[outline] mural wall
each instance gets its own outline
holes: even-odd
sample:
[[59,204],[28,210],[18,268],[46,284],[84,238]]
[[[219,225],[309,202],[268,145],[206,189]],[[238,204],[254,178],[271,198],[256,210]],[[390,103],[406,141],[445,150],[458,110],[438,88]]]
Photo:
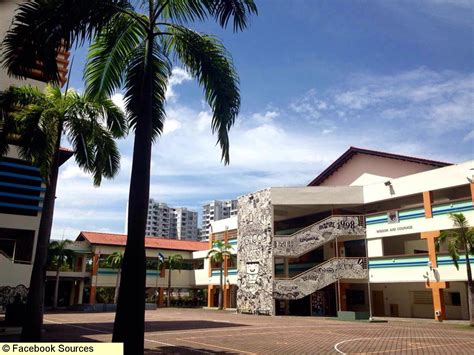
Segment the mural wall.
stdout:
[[335,282],[339,279],[353,279],[366,280],[368,277],[367,263],[366,258],[333,258],[291,279],[275,280],[274,295],[274,299],[283,299],[290,300],[299,299],[304,297]]
[[279,235],[275,237],[274,244],[274,256],[284,256],[297,257],[309,251],[313,250],[337,237],[344,236],[354,236],[356,237],[365,236],[365,224],[363,216],[331,216],[297,232],[290,236],[283,236]]
[[273,273],[272,239],[273,231],[272,210],[270,189],[266,189],[243,196],[238,199],[238,212],[237,216],[238,224],[238,274],[237,311],[243,313],[262,314],[266,314],[270,315],[274,314],[273,288]]

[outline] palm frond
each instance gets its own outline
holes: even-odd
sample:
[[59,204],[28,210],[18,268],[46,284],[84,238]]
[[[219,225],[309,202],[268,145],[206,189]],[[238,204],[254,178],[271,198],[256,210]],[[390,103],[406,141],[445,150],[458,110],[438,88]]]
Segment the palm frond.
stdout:
[[146,39],[146,31],[143,26],[134,19],[123,14],[117,14],[111,20],[102,30],[95,39],[89,48],[88,59],[84,75],[86,83],[86,94],[93,96],[111,96],[118,89],[122,86],[125,71],[131,52],[141,43]]
[[[151,108],[143,106],[142,100],[145,95],[151,95],[152,127],[152,137],[154,139],[162,133],[166,114],[164,109],[166,88],[171,72],[171,64],[168,58],[164,55],[160,49],[159,44],[155,41],[151,49],[151,61],[149,67],[147,60],[148,49],[145,43],[141,43],[131,54],[125,82],[125,97],[126,109],[130,128],[135,128],[137,124],[137,120],[142,116],[142,112],[145,112]],[[144,91],[145,76],[150,75],[152,79],[152,87],[149,94]]]
[[221,27],[226,28],[230,20],[233,19],[233,29],[235,32],[244,30],[248,25],[249,15],[254,14],[258,14],[257,6],[253,0],[203,0],[204,5],[212,16],[214,17]]
[[448,250],[449,254],[453,260],[455,266],[459,271],[458,259],[459,261],[459,252],[461,249],[461,247],[459,239],[450,239],[448,243]]
[[48,81],[59,83],[59,74],[56,57],[60,50],[69,49],[75,41],[81,42],[92,38],[96,32],[101,30],[115,14],[130,9],[129,1],[117,0],[32,0],[27,2],[23,2],[19,5],[11,26],[3,41],[3,65],[11,76],[24,77],[31,75],[33,69],[40,63],[44,75]]
[[230,20],[232,19],[234,31],[244,30],[248,25],[249,15],[258,13],[256,5],[253,0],[175,0],[171,1],[161,0],[160,2],[162,10],[163,17],[166,19],[171,19],[180,23],[184,23],[197,20],[201,21],[205,19],[209,16],[213,17],[217,21],[220,26],[226,28]]
[[57,112],[53,109],[38,105],[31,105],[21,113],[21,118],[19,130],[20,135],[19,142],[19,151],[21,158],[29,161],[40,169],[40,173],[44,180],[49,184],[49,174],[55,151],[57,142],[60,136],[59,127],[57,119]]
[[111,134],[100,126],[99,126],[94,129],[92,140],[92,144],[94,152],[94,159],[92,167],[93,177],[95,186],[99,186],[103,177],[111,179],[118,173],[120,166],[120,154],[116,144]]
[[228,133],[233,124],[239,112],[240,104],[240,95],[238,86],[239,80],[230,56],[220,42],[211,36],[199,34],[184,27],[173,25],[168,28],[174,35],[169,43],[174,49],[179,59],[186,67],[204,89],[205,97],[213,112],[213,117],[211,125],[213,133],[217,132],[218,140],[222,153],[221,158],[227,165],[229,162],[229,140]]
[[450,218],[453,222],[455,227],[462,230],[466,230],[469,228],[469,224],[466,218],[463,213],[451,213],[450,216]]
[[44,95],[36,88],[30,86],[18,87],[11,86],[7,90],[0,92],[0,156],[5,156],[9,150],[9,144],[12,139],[19,136],[20,130],[20,115],[18,113],[25,109],[25,107],[34,103],[38,104],[44,101]]
[[71,117],[65,122],[65,125],[67,136],[73,147],[75,160],[77,164],[87,172],[93,172],[94,170],[93,166],[94,162],[94,146],[90,138],[93,135],[94,125],[90,120],[79,117]]

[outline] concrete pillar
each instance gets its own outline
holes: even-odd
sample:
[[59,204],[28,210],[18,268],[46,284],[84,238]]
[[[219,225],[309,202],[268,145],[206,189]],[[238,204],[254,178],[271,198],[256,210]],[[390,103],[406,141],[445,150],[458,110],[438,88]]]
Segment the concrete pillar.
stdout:
[[76,286],[75,281],[72,281],[71,284],[70,292],[69,303],[68,305],[71,306],[73,305],[75,300]]
[[86,272],[87,260],[87,259],[85,255],[82,257],[81,272],[85,273],[83,272]]
[[90,292],[89,303],[94,305],[95,301],[96,292],[97,278],[99,260],[99,256],[98,254],[94,254],[92,258],[92,264],[91,283]]
[[[210,258],[207,258],[208,266],[208,276],[209,278],[212,277],[212,263]],[[213,241],[214,235],[211,233],[209,237],[209,248],[210,250],[213,249]]]
[[229,303],[230,299],[229,284],[225,283],[223,286],[224,290],[223,291],[223,308],[225,309],[229,308],[230,302]]
[[208,285],[208,307],[214,307],[213,301],[213,297],[214,285]]
[[422,239],[426,239],[428,248],[429,258],[432,267],[435,268],[437,267],[437,257],[436,252],[435,239],[440,236],[440,231],[432,231],[428,232],[424,232],[420,233],[420,235]]
[[[432,294],[434,311],[434,320],[441,321],[446,319],[446,315],[445,302],[443,292],[443,288],[449,288],[449,284],[447,282],[435,281],[428,280],[426,283],[426,288],[430,288],[432,290]],[[431,263],[430,271],[433,269],[437,268],[437,259],[435,243],[435,239],[440,236],[440,231],[431,231],[429,232],[424,232],[420,233],[422,239],[426,239],[428,248],[429,255],[429,259]]]
[[84,281],[83,279],[79,281],[78,295],[78,299],[77,303],[80,304],[84,303],[83,302],[83,297],[84,285]]
[[444,289],[449,287],[448,283],[444,282],[427,282],[426,288],[431,288],[432,292],[433,300],[434,316],[435,320],[440,322],[446,319],[446,310],[444,296]]
[[[284,276],[285,278],[289,278],[289,259],[288,257],[284,257]],[[285,315],[289,315],[290,313],[290,302],[289,300],[285,300]]]
[[423,193],[423,201],[425,213],[425,218],[432,218],[432,211],[433,195],[431,191],[426,191],[424,192]]
[[82,266],[84,257],[82,256],[78,256],[75,261],[74,271],[82,271]]
[[165,291],[164,287],[159,287],[158,299],[157,306],[160,307],[164,307],[164,291]]

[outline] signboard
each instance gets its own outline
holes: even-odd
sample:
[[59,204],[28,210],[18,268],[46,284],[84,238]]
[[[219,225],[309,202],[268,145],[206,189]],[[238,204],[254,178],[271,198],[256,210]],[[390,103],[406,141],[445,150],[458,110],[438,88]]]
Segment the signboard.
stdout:
[[394,210],[395,211],[391,211],[387,212],[387,222],[390,224],[397,223],[399,222],[399,218],[398,211]]

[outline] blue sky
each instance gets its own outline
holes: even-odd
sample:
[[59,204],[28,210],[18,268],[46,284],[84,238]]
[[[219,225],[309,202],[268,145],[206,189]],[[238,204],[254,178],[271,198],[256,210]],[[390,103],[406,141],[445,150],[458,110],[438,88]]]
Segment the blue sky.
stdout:
[[[452,162],[459,162],[474,158],[474,30],[473,26],[474,0],[395,0],[377,1],[257,0],[260,16],[252,18],[251,25],[245,32],[237,34],[223,30],[210,21],[191,26],[199,31],[211,33],[220,38],[231,53],[240,76],[242,101],[241,114],[231,132],[231,163],[228,167],[220,163],[220,153],[210,132],[210,110],[203,101],[202,91],[182,68],[176,67],[170,84],[167,107],[168,116],[164,134],[153,147],[151,196],[175,206],[186,206],[200,212],[200,206],[209,200],[231,198],[269,186],[290,186],[306,184],[350,146],[355,146]],[[61,170],[53,236],[74,238],[80,230],[123,232],[128,192],[133,136],[119,142],[122,155],[121,174],[114,181],[105,181],[100,188],[94,188],[90,177],[82,173],[71,160]],[[75,52],[71,86],[82,90],[82,72],[86,51],[83,47]],[[113,99],[119,104],[124,104],[118,92]]]

